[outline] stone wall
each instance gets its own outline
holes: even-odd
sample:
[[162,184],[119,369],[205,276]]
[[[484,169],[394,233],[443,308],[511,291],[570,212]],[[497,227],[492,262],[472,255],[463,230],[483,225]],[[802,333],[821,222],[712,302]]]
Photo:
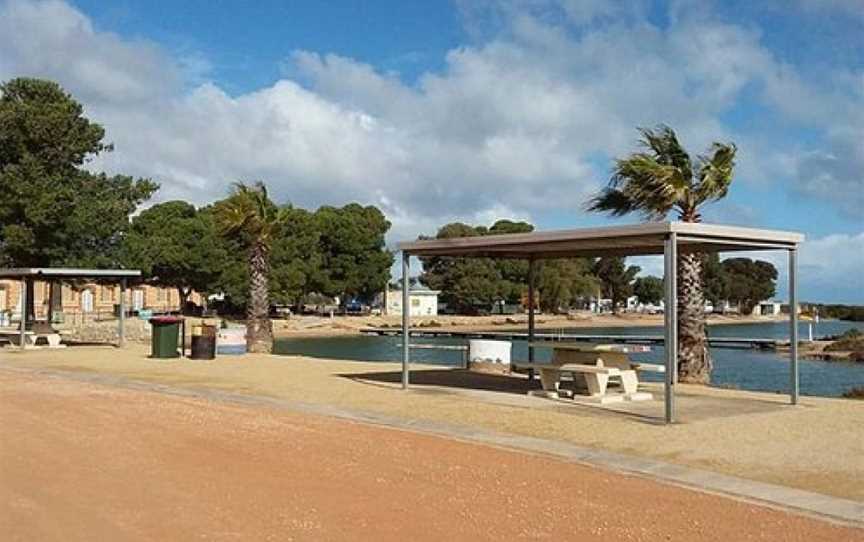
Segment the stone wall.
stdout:
[[[63,335],[65,341],[77,342],[117,343],[118,339],[118,319],[97,321],[70,321],[55,326]],[[146,342],[150,340],[151,334],[151,326],[148,321],[133,317],[125,319],[125,339],[130,342]]]

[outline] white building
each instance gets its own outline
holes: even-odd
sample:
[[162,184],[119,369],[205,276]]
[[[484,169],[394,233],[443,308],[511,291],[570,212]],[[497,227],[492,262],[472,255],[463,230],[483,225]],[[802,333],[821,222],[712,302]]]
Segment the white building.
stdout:
[[[438,298],[440,291],[428,289],[422,286],[412,286],[409,292],[410,315],[419,317],[424,316],[438,316]],[[402,315],[402,290],[397,290],[389,289],[384,292],[382,305],[385,315]]]
[[753,308],[752,315],[755,316],[776,316],[781,314],[781,309],[782,303],[779,301],[767,300],[759,303]]

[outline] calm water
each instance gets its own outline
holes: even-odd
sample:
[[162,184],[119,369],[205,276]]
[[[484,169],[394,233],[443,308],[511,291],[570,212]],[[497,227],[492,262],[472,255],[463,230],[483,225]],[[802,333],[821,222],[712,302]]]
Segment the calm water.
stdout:
[[[752,350],[712,348],[715,364],[711,384],[749,390],[787,392],[789,379],[788,357],[782,354]],[[275,351],[280,354],[300,354],[314,357],[376,362],[401,360],[401,337],[358,336],[352,337],[296,339],[283,339],[277,342]],[[838,396],[850,388],[864,385],[864,364],[800,360],[800,383],[802,395]],[[775,338],[788,339],[788,322],[724,325],[709,327],[709,335],[719,337]],[[461,352],[430,350],[412,350],[412,362],[458,365],[462,361]],[[569,332],[601,335],[662,334],[662,327],[618,327],[612,328],[573,329]],[[823,321],[814,325],[814,337],[838,334],[852,328],[864,329],[864,322]],[[658,345],[649,353],[633,355],[638,359],[663,364],[664,348]],[[513,341],[513,359],[527,359],[527,344],[523,341]],[[412,341],[439,344],[465,344],[464,339],[442,338],[438,339],[417,339]],[[535,350],[537,361],[547,361],[551,355],[551,349],[540,348]],[[799,333],[802,340],[808,337],[807,323],[801,323]],[[659,380],[656,375],[648,374],[646,380]]]

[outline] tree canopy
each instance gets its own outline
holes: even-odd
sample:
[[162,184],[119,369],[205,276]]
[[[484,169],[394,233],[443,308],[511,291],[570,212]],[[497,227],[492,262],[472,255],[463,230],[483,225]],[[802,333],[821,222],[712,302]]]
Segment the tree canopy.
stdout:
[[612,302],[613,312],[617,312],[619,307],[626,302],[627,298],[633,293],[633,281],[641,269],[637,266],[625,266],[625,257],[601,257],[595,263],[593,269],[594,273],[600,281],[604,295],[610,298]]
[[654,305],[658,304],[664,297],[664,286],[663,279],[655,276],[637,277],[633,284],[633,293],[638,299],[640,303]]
[[588,208],[593,211],[607,212],[617,216],[638,212],[649,220],[664,219],[672,210],[676,211],[680,219],[689,222],[701,221],[699,210],[702,205],[725,197],[732,181],[737,147],[732,143],[714,142],[705,154],[692,159],[680,143],[674,130],[663,124],[656,129],[640,128],[641,143],[646,150],[616,160],[612,176],[607,187],[589,201]]
[[[470,314],[488,311],[495,302],[502,300],[514,304],[522,302],[527,289],[528,279],[528,262],[521,260],[495,260],[487,258],[462,258],[433,256],[420,258],[423,264],[421,282],[431,288],[441,291],[441,300],[450,307],[460,312]],[[597,284],[590,270],[590,260],[580,259],[538,261],[535,270],[535,285],[538,293],[537,300],[542,310],[555,311],[569,308],[577,304],[580,298],[590,295],[596,290]],[[499,220],[490,227],[453,223],[442,226],[435,235],[437,239],[532,232],[534,228],[530,223]]]
[[[441,301],[461,313],[471,314],[488,311],[496,301],[503,300],[512,303],[520,302],[522,293],[527,283],[527,264],[523,262],[507,262],[485,258],[460,258],[431,256],[420,258],[423,265],[423,272],[420,278],[421,282],[431,288],[441,291]],[[442,226],[434,237],[440,239],[528,232],[533,231],[533,226],[527,223],[503,220],[497,222],[490,228],[483,226],[473,226],[462,223],[452,223]]]
[[575,258],[573,259],[547,260],[540,263],[539,278],[537,285],[538,298],[540,309],[547,312],[559,312],[584,305],[586,299],[595,296],[600,286],[600,282],[593,274],[593,260],[586,258]]
[[199,211],[192,205],[183,201],[171,201],[156,205],[144,211],[134,218],[123,242],[123,261],[129,267],[140,269],[146,280],[178,289],[182,299],[186,299],[193,289],[201,293],[214,293],[214,288],[229,261],[228,247],[217,234],[212,214],[208,209]]
[[110,176],[83,169],[85,163],[101,153],[111,151],[113,146],[103,142],[105,129],[85,117],[82,106],[54,82],[19,77],[0,85],[0,261],[6,265],[29,266],[76,265],[102,267],[118,264],[123,231],[128,227],[130,214],[159,187],[152,181],[120,175]]
[[705,299],[711,302],[715,308],[721,306],[722,303],[728,299],[728,294],[727,277],[720,260],[718,253],[711,253],[703,256],[702,271],[702,280]]
[[353,203],[340,208],[328,206],[320,207],[313,215],[313,224],[318,233],[318,243],[321,265],[312,276],[312,289],[329,296],[341,296],[345,302],[350,298],[369,301],[386,287],[389,277],[389,270],[393,262],[393,256],[385,247],[385,235],[391,224],[377,207]]
[[[344,301],[357,298],[368,302],[386,286],[393,257],[386,249],[384,237],[390,225],[377,208],[350,204],[344,207],[323,207],[313,212],[288,205],[281,206],[282,224],[280,234],[273,236],[269,257],[270,264],[269,285],[271,301],[281,305],[299,305],[313,294],[340,298]],[[225,294],[228,304],[235,309],[243,308],[248,300],[248,273],[244,264],[245,254],[244,246],[235,240],[226,239],[229,264],[224,267],[217,281],[218,290]]]
[[776,294],[776,281],[778,274],[774,265],[768,262],[746,258],[732,258],[723,261],[721,265],[726,278],[727,298],[730,302],[738,304],[741,313],[750,313],[759,302],[769,299]]

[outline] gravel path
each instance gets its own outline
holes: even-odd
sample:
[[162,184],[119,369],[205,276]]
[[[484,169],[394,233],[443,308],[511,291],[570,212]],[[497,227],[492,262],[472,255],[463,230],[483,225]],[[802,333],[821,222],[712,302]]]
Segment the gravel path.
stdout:
[[505,540],[517,538],[569,540],[793,540],[820,541],[864,540],[864,532],[762,507],[539,456],[366,425],[251,406],[218,403],[0,370],[0,528],[4,540]]
[[[505,392],[495,378],[417,365],[412,375],[413,389],[408,394],[398,389],[399,364],[322,360],[299,356],[222,356],[211,362],[148,359],[146,345],[130,344],[126,349],[87,347],[19,352],[0,349],[0,367],[67,372],[202,390],[213,390],[371,413],[402,419],[444,423],[505,434],[540,438],[638,457],[864,502],[864,439],[859,438],[864,424],[864,402],[803,396],[799,407],[789,407],[787,397],[780,395],[680,385],[677,397],[680,423],[667,428],[651,422],[663,416],[662,390],[655,387],[657,400],[623,405],[649,417],[632,415],[525,396],[523,387]],[[482,391],[488,383],[498,391]]]

